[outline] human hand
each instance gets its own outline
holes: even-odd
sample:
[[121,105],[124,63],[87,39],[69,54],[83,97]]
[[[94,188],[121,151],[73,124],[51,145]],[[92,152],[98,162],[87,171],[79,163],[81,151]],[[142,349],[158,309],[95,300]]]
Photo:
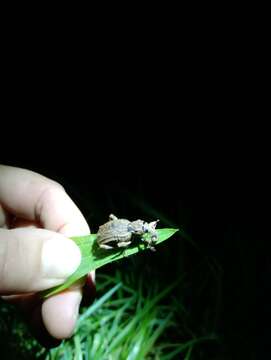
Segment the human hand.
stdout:
[[80,264],[81,256],[79,248],[67,237],[85,235],[90,233],[88,225],[80,211],[66,193],[62,186],[52,180],[33,172],[23,169],[0,165],[0,295],[4,295],[3,298],[18,305],[23,311],[28,322],[39,341],[45,346],[53,346],[59,343],[56,339],[63,339],[71,336],[74,329],[82,296],[82,283],[44,300],[40,299],[36,292],[61,284],[73,273]]

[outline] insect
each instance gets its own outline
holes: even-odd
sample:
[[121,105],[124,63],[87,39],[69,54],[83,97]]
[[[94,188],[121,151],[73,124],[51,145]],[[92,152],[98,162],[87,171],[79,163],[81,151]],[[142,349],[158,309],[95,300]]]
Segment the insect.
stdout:
[[[111,214],[108,222],[100,226],[97,235],[97,243],[100,248],[104,249],[125,248],[129,246],[132,242],[134,237],[138,237],[141,236],[141,240],[148,246],[146,247],[155,252],[154,246],[158,236],[157,237],[156,225],[159,220],[148,223],[142,220],[130,221],[126,219],[118,219],[115,215]],[[150,234],[150,237],[146,238],[141,235],[146,234],[146,233]]]

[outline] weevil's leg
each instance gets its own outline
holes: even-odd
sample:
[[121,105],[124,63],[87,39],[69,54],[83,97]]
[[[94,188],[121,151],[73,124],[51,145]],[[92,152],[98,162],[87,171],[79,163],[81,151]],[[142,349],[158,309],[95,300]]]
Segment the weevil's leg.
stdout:
[[156,251],[155,247],[152,245],[155,243],[151,242],[148,242],[147,244],[147,248],[151,250],[152,251]]
[[152,245],[156,244],[155,243],[156,238],[157,240],[157,236],[154,238],[152,235],[151,240],[146,239],[142,238],[141,239],[144,243],[145,244],[146,244],[147,249],[149,249],[153,251],[157,251],[156,250]]
[[102,244],[99,245],[100,248],[110,250],[108,249],[113,249],[113,247],[108,245]]
[[141,237],[141,241],[145,244],[143,245],[146,245],[148,249],[149,245],[150,241],[147,239],[143,237]]
[[120,250],[120,254],[124,256],[122,257],[127,257],[126,254],[127,247],[121,247]]
[[115,215],[111,214],[109,216],[110,221],[111,220],[117,220],[118,219]]
[[128,241],[124,242],[125,241],[121,242],[118,242],[117,245],[119,247],[126,247],[132,243],[132,241]]

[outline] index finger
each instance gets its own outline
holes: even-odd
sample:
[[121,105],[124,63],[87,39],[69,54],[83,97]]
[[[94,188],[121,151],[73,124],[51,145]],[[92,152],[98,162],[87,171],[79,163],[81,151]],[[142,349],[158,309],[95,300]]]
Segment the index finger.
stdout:
[[90,232],[88,225],[81,212],[67,194],[61,185],[54,181],[34,172],[24,169],[0,165],[0,204],[10,213],[27,220],[39,222],[43,228],[61,233],[67,237],[85,235]]

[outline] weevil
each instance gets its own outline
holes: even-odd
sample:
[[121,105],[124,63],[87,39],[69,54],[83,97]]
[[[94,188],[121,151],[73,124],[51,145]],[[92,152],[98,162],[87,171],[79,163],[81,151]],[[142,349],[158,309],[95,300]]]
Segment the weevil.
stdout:
[[[132,243],[133,239],[137,237],[141,237],[141,239],[146,245],[150,250],[155,251],[154,246],[158,236],[156,230],[156,226],[159,220],[148,223],[142,220],[130,221],[126,219],[118,219],[115,215],[111,214],[109,217],[109,221],[104,224],[100,226],[97,235],[97,243],[100,248],[108,250],[116,248],[126,248]],[[147,237],[143,237],[144,234],[148,234],[151,235]]]

